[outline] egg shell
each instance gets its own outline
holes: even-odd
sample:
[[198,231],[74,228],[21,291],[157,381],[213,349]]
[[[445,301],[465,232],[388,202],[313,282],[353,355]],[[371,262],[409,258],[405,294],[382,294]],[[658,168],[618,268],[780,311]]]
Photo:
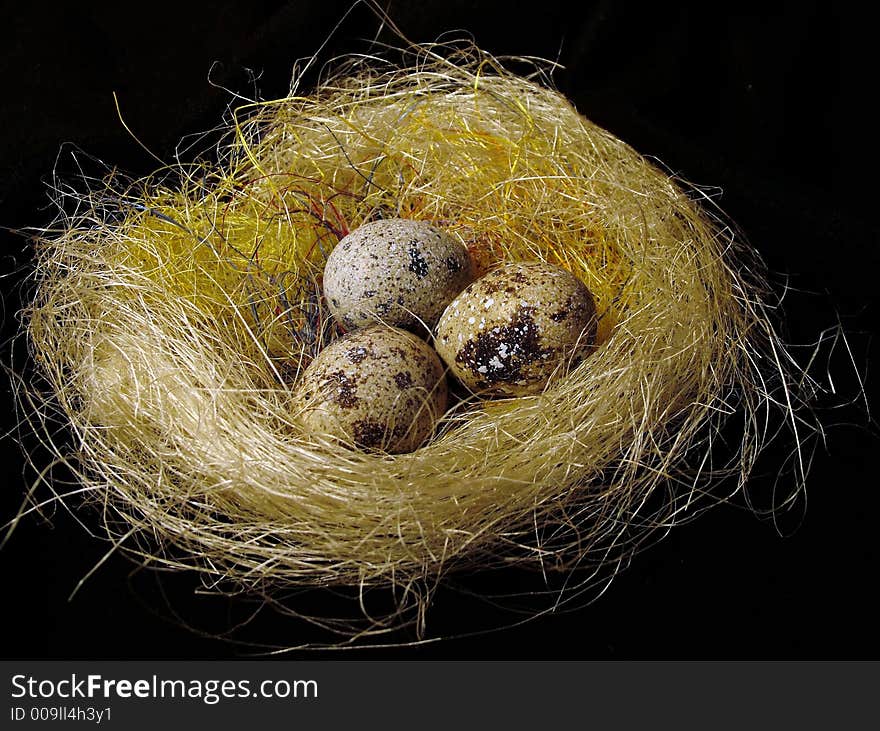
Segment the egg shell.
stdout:
[[434,350],[418,337],[404,330],[381,325],[373,325],[353,332],[334,341],[321,351],[303,373],[294,393],[295,403],[303,409],[300,420],[306,432],[332,436],[365,449],[399,453],[411,451],[419,447],[433,431],[447,404],[447,387],[444,367]]
[[432,330],[447,304],[474,279],[473,264],[467,248],[449,234],[427,222],[409,219],[385,219],[364,224],[340,240],[327,259],[323,282],[325,298],[334,317],[348,330],[378,321],[416,331]]
[[508,263],[493,270],[470,285],[453,300],[443,313],[437,327],[435,347],[456,378],[474,392],[498,395],[519,396],[537,393],[543,389],[553,371],[562,363],[576,364],[590,353],[595,342],[597,321],[595,301],[587,286],[564,268],[541,262]]

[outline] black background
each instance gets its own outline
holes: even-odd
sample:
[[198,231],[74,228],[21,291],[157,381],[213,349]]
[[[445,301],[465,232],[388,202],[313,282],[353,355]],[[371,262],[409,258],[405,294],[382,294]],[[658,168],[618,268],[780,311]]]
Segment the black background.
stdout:
[[[786,312],[790,340],[806,343],[840,318],[850,335],[856,364],[874,393],[872,323],[876,319],[878,258],[876,121],[869,107],[877,93],[871,19],[820,3],[711,5],[613,2],[398,2],[391,5],[393,18],[412,41],[431,41],[447,30],[467,29],[488,52],[557,58],[566,68],[555,81],[585,115],[688,179],[724,189],[720,203],[774,270],[790,276]],[[872,461],[880,445],[863,409],[845,407],[825,414],[829,437],[814,459],[804,523],[786,538],[745,510],[722,505],[635,558],[597,602],[573,612],[551,615],[509,630],[417,648],[370,650],[354,657],[565,658],[860,658],[880,656],[876,598],[878,489]],[[119,123],[111,92],[116,91],[126,122],[148,148],[167,159],[181,137],[216,125],[231,97],[208,80],[232,90],[252,95],[251,70],[262,98],[284,95],[294,61],[316,52],[349,3],[228,0],[214,3],[0,4],[0,121],[0,227],[42,226],[53,218],[44,184],[65,141],[138,177],[156,166]],[[0,554],[0,655],[9,658],[212,658],[239,655],[243,648],[191,632],[168,616],[163,591],[171,607],[210,630],[223,627],[235,606],[198,596],[193,576],[135,574],[129,561],[113,555],[68,603],[66,596],[106,551],[61,510],[50,525],[26,519]],[[517,619],[445,591],[429,615],[431,634],[451,634]],[[0,524],[13,515],[24,491],[23,460],[13,439],[4,439],[0,484]],[[329,43],[323,57],[365,48],[359,39],[373,36],[378,22],[359,6]],[[313,639],[306,628],[268,615],[257,618],[254,635],[288,646]],[[26,239],[2,229],[5,274],[27,264]],[[853,396],[856,383],[843,357],[835,357],[831,368],[843,396]],[[15,328],[15,274],[5,277],[5,336]],[[514,572],[485,579],[494,587],[515,586],[523,577]],[[755,476],[750,489],[769,490],[770,477]],[[770,465],[791,445],[782,445],[769,454]]]

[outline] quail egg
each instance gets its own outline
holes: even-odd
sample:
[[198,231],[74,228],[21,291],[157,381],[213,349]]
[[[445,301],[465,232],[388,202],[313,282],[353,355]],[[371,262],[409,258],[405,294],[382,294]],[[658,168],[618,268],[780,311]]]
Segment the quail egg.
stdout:
[[447,387],[444,367],[434,350],[418,337],[404,330],[381,325],[372,325],[352,332],[334,341],[322,350],[304,371],[294,393],[295,402],[301,410],[301,422],[306,431],[331,436],[364,449],[398,453],[411,451],[419,447],[433,431],[447,404]]
[[323,277],[324,294],[333,315],[345,327],[352,330],[378,321],[416,331],[426,327],[431,331],[448,303],[474,279],[473,266],[468,249],[449,234],[425,221],[406,219],[385,219],[364,224],[340,240],[327,259]]
[[494,395],[521,396],[540,392],[554,370],[564,363],[574,365],[590,353],[595,342],[597,321],[595,301],[587,286],[564,268],[542,262],[504,264],[472,283],[451,302],[439,319],[434,346],[454,375],[472,391]]

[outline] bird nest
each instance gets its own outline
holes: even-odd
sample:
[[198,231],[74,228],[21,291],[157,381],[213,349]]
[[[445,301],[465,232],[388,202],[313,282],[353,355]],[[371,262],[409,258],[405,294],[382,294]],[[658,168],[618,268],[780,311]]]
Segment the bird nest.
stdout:
[[[101,506],[104,526],[115,544],[155,566],[195,567],[215,590],[270,595],[294,587],[353,587],[356,595],[385,587],[394,597],[390,611],[334,630],[357,637],[421,616],[433,586],[449,572],[519,564],[566,575],[578,568],[590,577],[625,558],[653,532],[743,486],[764,443],[770,411],[794,418],[796,369],[774,329],[760,262],[698,192],[660,170],[619,139],[590,122],[548,83],[540,68],[519,76],[477,48],[412,48],[408,64],[352,59],[309,93],[238,108],[213,162],[185,164],[122,187],[118,175],[92,186],[59,221],[59,231],[39,241],[26,331],[41,380],[27,391],[28,419],[77,480],[78,490]],[[428,442],[413,452],[395,455],[354,449],[303,429],[293,394],[299,376],[324,345],[342,334],[321,297],[322,265],[340,238],[364,222],[391,217],[427,220],[464,242],[481,272],[504,262],[541,260],[568,269],[592,290],[599,318],[594,353],[574,367],[558,369],[540,394],[514,398],[463,397],[453,401]],[[73,438],[55,441],[49,424],[61,422]]]

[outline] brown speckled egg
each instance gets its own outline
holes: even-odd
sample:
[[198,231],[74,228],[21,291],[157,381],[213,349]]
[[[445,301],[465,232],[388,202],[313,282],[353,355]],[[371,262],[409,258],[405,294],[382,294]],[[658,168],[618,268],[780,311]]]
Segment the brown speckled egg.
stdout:
[[323,281],[325,297],[335,318],[350,330],[378,321],[416,331],[422,330],[421,321],[431,330],[448,303],[474,279],[473,265],[467,248],[450,235],[427,222],[408,219],[386,219],[364,224],[340,240],[327,259]]
[[373,325],[350,333],[325,347],[305,370],[295,390],[296,404],[302,408],[301,422],[306,431],[334,437],[368,450],[381,450],[391,453],[407,452],[418,448],[432,432],[447,404],[447,387],[444,367],[434,350],[422,340],[406,331],[381,325]]
[[534,394],[543,389],[551,373],[563,362],[575,364],[590,353],[596,337],[596,306],[591,292],[582,282],[565,269],[541,262],[507,264],[493,270],[470,285],[453,300],[443,313],[438,324],[435,345],[440,355],[457,378],[474,392],[511,396]]

